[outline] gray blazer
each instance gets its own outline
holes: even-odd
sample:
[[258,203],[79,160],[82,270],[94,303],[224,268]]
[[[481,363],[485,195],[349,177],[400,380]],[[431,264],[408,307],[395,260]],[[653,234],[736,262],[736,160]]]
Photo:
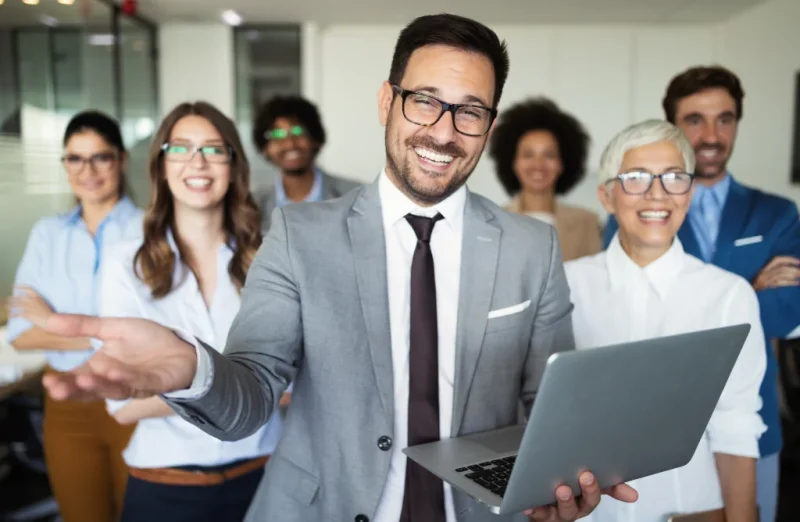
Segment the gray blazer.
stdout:
[[[274,223],[249,272],[243,292],[241,309],[231,328],[224,356],[205,346],[212,359],[213,378],[210,390],[200,399],[170,402],[180,416],[221,440],[238,440],[251,434],[267,422],[289,382],[294,382],[292,404],[287,413],[283,435],[270,461],[245,521],[352,521],[361,514],[373,519],[386,479],[391,456],[387,448],[394,439],[392,367],[386,255],[378,182],[355,190],[341,198],[325,202],[293,204],[274,211]],[[572,305],[554,227],[504,210],[482,197],[469,192],[465,209],[452,433],[462,435],[517,424],[520,399],[530,409],[547,359],[554,352],[574,348],[571,320]],[[454,492],[458,521],[487,522],[525,520],[524,516],[498,517],[462,494]],[[531,306],[520,312],[487,319],[490,312],[529,301]]]
[[[261,230],[263,235],[267,234],[270,228],[272,220],[272,214],[276,206],[276,190],[274,184],[263,190],[255,191],[253,195],[256,203],[261,211]],[[323,200],[335,199],[345,194],[351,190],[362,185],[358,182],[334,176],[323,172],[322,175],[322,182]]]

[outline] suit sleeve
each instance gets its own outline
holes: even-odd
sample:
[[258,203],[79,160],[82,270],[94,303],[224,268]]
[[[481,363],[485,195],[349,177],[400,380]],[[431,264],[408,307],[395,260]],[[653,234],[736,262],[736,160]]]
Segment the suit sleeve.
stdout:
[[550,226],[550,241],[551,247],[550,262],[535,316],[534,325],[524,369],[521,396],[527,414],[529,414],[541,381],[547,360],[552,354],[563,351],[573,350],[575,346],[572,324],[572,315],[573,305],[570,299],[570,292],[561,255],[561,250],[555,229]]
[[[770,339],[775,338],[784,338],[800,324],[800,286],[762,289],[757,293],[765,335]],[[775,224],[773,230],[777,230],[777,238],[773,243],[771,257],[780,256],[792,256],[800,259],[800,222],[796,205],[790,204],[781,221]]]
[[181,399],[164,397],[180,416],[216,438],[226,441],[239,440],[251,435],[267,423],[271,415],[278,407],[281,396],[295,378],[303,357],[300,298],[293,274],[286,222],[282,208],[273,211],[273,224],[250,269],[242,293],[241,307],[232,325],[223,355],[200,343],[210,358],[211,385],[200,397]]

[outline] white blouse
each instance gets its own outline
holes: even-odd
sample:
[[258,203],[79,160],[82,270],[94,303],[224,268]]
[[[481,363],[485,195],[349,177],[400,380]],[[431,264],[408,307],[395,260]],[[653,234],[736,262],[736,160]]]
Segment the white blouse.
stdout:
[[665,254],[645,267],[639,267],[625,254],[616,235],[605,252],[568,262],[565,267],[574,306],[573,325],[577,350],[744,323],[751,324],[751,330],[706,430],[691,461],[684,467],[635,480],[630,483],[639,493],[639,501],[629,504],[604,496],[595,512],[585,520],[593,522],[665,522],[666,516],[722,508],[723,502],[714,455],[719,453],[758,458],[758,438],[767,429],[758,413],[761,407],[759,389],[766,367],[765,345],[757,297],[745,279],[686,254],[678,238]]
[[[146,318],[197,337],[220,350],[225,346],[228,332],[240,306],[240,296],[227,271],[233,252],[227,245],[220,247],[217,259],[217,284],[210,307],[207,307],[193,272],[178,260],[173,273],[173,289],[163,298],[153,298],[149,287],[136,276],[133,269],[133,258],[141,243],[128,241],[109,250],[102,269],[98,309],[101,316]],[[123,455],[128,466],[140,468],[169,467],[190,465],[209,466],[223,465],[239,460],[272,454],[280,437],[283,420],[277,411],[266,426],[247,438],[233,442],[220,441],[176,415],[159,418],[151,418],[140,420]],[[106,401],[111,414],[117,411],[128,401]],[[170,234],[168,239],[175,256],[180,255]]]

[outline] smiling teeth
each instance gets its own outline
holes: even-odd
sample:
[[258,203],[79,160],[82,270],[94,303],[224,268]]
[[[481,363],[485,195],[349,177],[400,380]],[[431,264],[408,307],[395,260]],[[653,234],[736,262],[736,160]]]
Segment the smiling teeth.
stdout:
[[449,164],[453,160],[453,156],[441,154],[436,153],[428,149],[422,148],[414,148],[416,154],[425,159],[435,162],[445,164]]
[[648,219],[666,219],[670,215],[670,211],[661,211],[649,210],[647,211],[642,211],[638,213],[641,218]]
[[193,188],[203,188],[207,187],[211,184],[211,180],[207,178],[189,178],[185,180],[186,185]]

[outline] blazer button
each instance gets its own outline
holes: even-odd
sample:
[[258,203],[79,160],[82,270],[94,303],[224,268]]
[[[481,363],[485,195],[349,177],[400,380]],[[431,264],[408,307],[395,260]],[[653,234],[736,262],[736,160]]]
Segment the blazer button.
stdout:
[[[378,448],[383,451],[389,451],[392,446],[392,439],[387,436],[381,436],[377,442]],[[365,517],[365,521],[357,521],[360,522],[367,522]]]
[[358,514],[355,518],[355,522],[369,522],[369,518],[365,515],[362,514]]

